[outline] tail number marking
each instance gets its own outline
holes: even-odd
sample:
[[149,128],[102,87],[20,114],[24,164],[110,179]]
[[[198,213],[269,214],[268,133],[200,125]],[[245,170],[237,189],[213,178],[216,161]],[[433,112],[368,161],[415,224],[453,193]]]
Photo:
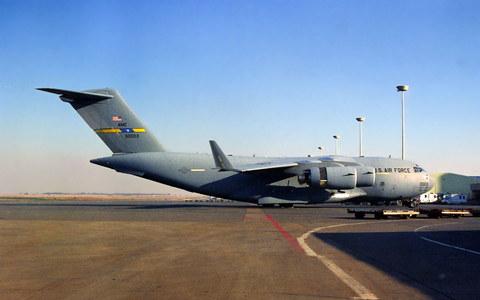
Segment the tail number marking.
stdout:
[[140,135],[138,134],[125,134],[125,138],[139,138]]

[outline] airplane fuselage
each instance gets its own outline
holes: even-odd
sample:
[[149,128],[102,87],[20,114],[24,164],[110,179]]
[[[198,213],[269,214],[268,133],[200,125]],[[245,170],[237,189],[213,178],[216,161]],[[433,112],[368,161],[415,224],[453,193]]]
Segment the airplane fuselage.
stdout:
[[[240,173],[229,171],[222,171],[216,168],[211,155],[164,152],[152,152],[117,155],[93,160],[90,162],[123,172],[193,192],[241,201],[263,204],[286,203],[299,204],[297,203],[312,204],[328,202],[367,202],[392,201],[412,198],[429,190],[434,184],[433,179],[422,169],[415,164],[404,160],[388,158],[382,158],[330,156],[302,158],[276,158],[242,157],[229,156],[229,160],[235,165],[260,164],[270,162],[278,163],[283,161],[298,162],[298,166],[288,168],[274,174],[260,171],[256,173]],[[299,182],[298,175],[305,169],[313,164],[320,166],[336,164],[349,165],[361,165],[373,167],[375,171],[375,181],[372,186],[349,189],[329,189],[315,188]]]

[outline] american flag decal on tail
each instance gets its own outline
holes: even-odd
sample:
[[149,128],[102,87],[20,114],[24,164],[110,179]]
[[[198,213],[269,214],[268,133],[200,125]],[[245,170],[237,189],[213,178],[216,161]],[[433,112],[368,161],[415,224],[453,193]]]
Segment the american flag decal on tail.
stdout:
[[112,119],[112,121],[117,122],[118,122],[122,121],[122,117],[118,116],[113,116]]

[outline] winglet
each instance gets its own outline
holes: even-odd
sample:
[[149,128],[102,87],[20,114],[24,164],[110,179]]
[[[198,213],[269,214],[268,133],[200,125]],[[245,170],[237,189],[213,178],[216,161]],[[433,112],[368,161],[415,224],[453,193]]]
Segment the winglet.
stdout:
[[216,167],[220,169],[222,171],[236,171],[236,170],[230,162],[224,153],[215,141],[211,140],[209,140],[212,152]]

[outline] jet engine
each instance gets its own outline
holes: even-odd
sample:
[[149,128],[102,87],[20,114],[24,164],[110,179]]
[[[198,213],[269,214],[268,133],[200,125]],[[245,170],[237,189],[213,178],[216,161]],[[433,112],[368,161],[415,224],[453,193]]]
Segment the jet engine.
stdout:
[[315,188],[332,189],[353,189],[356,187],[366,187],[373,186],[375,182],[375,170],[373,167],[363,166],[350,166],[348,167],[324,167],[320,168],[316,167],[305,170],[302,174],[298,175],[298,180],[300,184],[307,184],[311,187]]

